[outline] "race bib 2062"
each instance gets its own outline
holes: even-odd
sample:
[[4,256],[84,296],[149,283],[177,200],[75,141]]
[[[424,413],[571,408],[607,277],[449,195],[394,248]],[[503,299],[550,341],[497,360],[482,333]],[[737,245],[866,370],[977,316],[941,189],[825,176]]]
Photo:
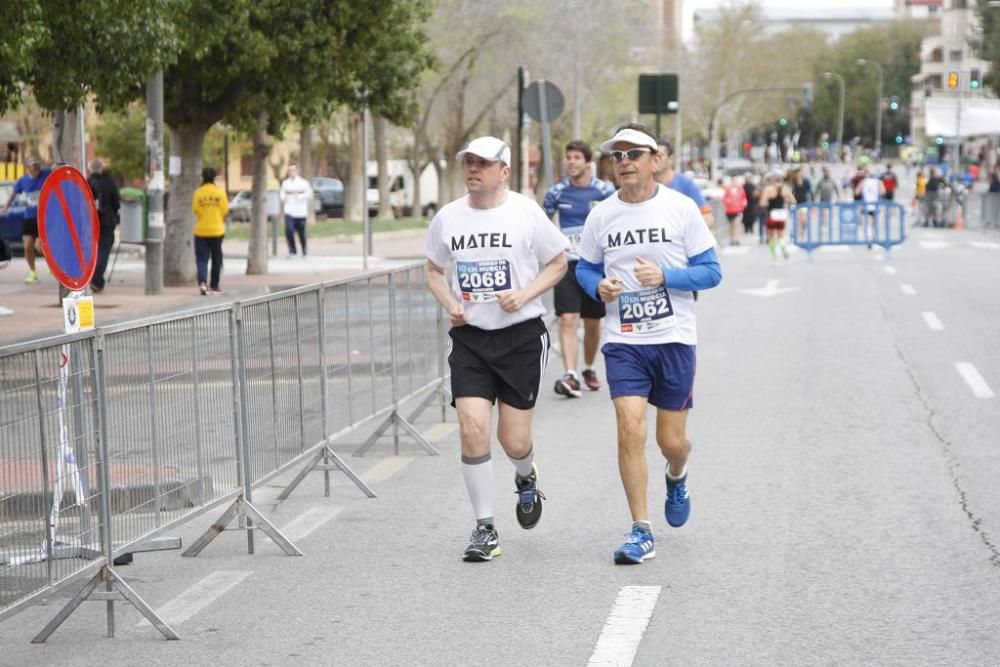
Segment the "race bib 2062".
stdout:
[[621,333],[635,333],[656,331],[666,329],[674,325],[674,311],[668,294],[663,286],[624,293],[618,297],[620,328]]

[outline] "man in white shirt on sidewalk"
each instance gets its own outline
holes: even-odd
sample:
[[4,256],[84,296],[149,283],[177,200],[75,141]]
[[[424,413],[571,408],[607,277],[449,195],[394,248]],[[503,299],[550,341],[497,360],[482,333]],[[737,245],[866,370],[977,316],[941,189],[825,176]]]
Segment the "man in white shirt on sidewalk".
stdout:
[[288,246],[288,258],[294,257],[297,253],[295,236],[298,235],[303,257],[307,256],[306,233],[306,220],[313,197],[313,191],[309,182],[298,175],[297,165],[293,163],[289,165],[286,179],[282,182],[279,193],[279,197],[282,203],[285,219],[285,234]]

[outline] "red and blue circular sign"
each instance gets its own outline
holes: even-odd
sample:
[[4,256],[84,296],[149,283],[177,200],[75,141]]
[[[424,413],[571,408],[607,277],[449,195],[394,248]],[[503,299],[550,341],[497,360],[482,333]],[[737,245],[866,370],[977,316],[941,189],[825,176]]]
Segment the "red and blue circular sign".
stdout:
[[60,166],[52,171],[45,181],[41,190],[38,206],[38,218],[39,238],[49,268],[60,284],[72,291],[82,291],[89,283],[95,270],[99,232],[99,222],[91,188],[79,170],[70,166]]

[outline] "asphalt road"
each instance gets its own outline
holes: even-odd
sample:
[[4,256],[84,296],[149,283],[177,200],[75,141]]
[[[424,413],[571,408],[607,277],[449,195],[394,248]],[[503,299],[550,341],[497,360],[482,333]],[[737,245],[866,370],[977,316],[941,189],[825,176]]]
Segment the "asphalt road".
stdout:
[[[287,665],[830,665],[983,665],[1000,663],[1000,411],[995,393],[1000,390],[1000,238],[969,231],[916,230],[888,262],[879,250],[818,251],[809,263],[802,252],[775,266],[757,243],[723,250],[724,282],[699,300],[699,371],[689,429],[695,447],[689,468],[694,511],[688,526],[672,530],[654,513],[658,558],[634,567],[614,566],[610,557],[630,525],[616,466],[613,412],[605,390],[567,401],[550,392],[561,366],[554,356],[536,415],[536,444],[546,513],[536,530],[522,531],[513,519],[513,467],[495,449],[498,521],[504,555],[491,563],[467,564],[459,559],[473,522],[460,475],[455,425],[438,426],[434,408],[418,420],[444,454],[430,458],[403,438],[400,458],[387,438],[363,459],[348,456],[365,438],[360,432],[335,446],[380,495],[368,500],[341,474],[335,474],[332,498],[322,496],[322,474],[314,473],[286,502],[276,503],[278,482],[254,496],[263,510],[306,554],[287,558],[258,532],[256,556],[247,556],[244,536],[225,532],[195,560],[171,552],[143,554],[118,571],[183,637],[167,643],[127,605],[119,605],[117,638],[106,641],[104,605],[87,603],[42,646],[27,643],[64,602],[56,597],[0,624],[0,664]],[[662,507],[661,462],[651,444],[651,509]],[[174,531],[190,544],[217,515],[211,512]]]

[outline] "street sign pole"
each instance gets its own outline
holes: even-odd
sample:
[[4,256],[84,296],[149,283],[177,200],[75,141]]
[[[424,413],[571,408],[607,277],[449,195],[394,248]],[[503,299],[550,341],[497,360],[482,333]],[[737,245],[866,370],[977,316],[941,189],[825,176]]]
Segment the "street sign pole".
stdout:
[[548,106],[546,90],[546,86],[542,85],[539,89],[539,103],[541,115],[542,131],[542,155],[544,179],[543,190],[547,190],[552,183],[553,179],[553,175],[551,155],[551,145],[550,126],[548,118]]

